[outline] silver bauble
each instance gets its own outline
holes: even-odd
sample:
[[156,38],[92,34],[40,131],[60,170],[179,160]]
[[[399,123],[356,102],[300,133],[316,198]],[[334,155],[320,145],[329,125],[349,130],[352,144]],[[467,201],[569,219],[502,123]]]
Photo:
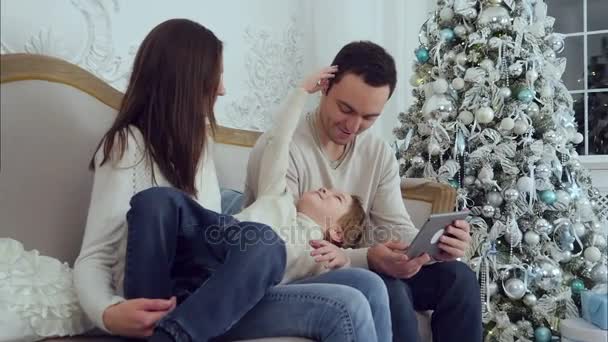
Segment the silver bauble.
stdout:
[[543,163],[538,165],[535,170],[535,175],[537,178],[544,179],[548,179],[551,175],[552,171],[549,165]]
[[556,144],[558,140],[558,136],[556,132],[552,130],[545,132],[543,135],[544,140],[549,143],[552,144]]
[[510,76],[515,77],[516,77],[520,76],[523,72],[523,66],[520,64],[514,64],[509,67],[509,72]]
[[606,238],[600,234],[598,233],[594,233],[590,235],[588,239],[588,243],[590,246],[594,246],[599,248],[600,249],[605,249],[606,247]]
[[526,71],[526,80],[530,83],[532,84],[538,79],[539,75],[537,71],[533,69]]
[[431,142],[433,143],[428,144],[428,153],[431,155],[438,155],[442,152],[441,148],[439,144],[435,142]]
[[476,258],[472,258],[469,262],[469,265],[471,269],[475,271],[479,270],[479,269],[481,262],[481,258],[479,257],[474,257]]
[[606,264],[596,264],[591,271],[591,278],[595,283],[596,284],[604,284],[608,283],[608,268]]
[[546,59],[555,59],[556,57],[556,52],[550,49],[551,50],[546,50],[543,54]]
[[507,229],[507,230],[504,235],[505,241],[511,246],[515,247],[519,246],[522,240],[523,236],[522,231],[517,228],[515,229]]
[[563,274],[560,267],[555,265],[547,261],[543,261],[545,262],[541,262],[542,274],[543,276],[540,282],[540,287],[547,291],[552,290],[560,286],[562,279]]
[[550,234],[553,230],[554,226],[545,219],[541,218],[540,218],[535,221],[534,225],[534,229],[537,233],[542,234]]
[[567,250],[562,252],[561,251],[561,256],[559,262],[562,263],[566,263],[572,260],[572,255],[571,251]]
[[516,120],[515,123],[513,130],[514,133],[520,135],[527,133],[529,126],[527,122],[523,120]]
[[499,90],[499,95],[504,98],[506,99],[511,97],[512,96],[512,92],[510,88],[508,87],[501,87]]
[[523,193],[530,193],[534,190],[535,184],[535,180],[530,177],[526,176],[520,177],[517,183],[518,190]]
[[420,156],[416,156],[412,158],[411,163],[414,168],[420,168],[424,167],[425,162],[423,158]]
[[487,27],[493,30],[498,30],[506,28],[510,25],[511,19],[509,12],[505,7],[501,6],[491,6],[483,9],[478,18],[477,22],[479,27],[483,28]]
[[470,186],[474,184],[476,180],[477,179],[473,176],[465,176],[464,181],[464,185],[466,186]]
[[508,203],[512,203],[516,201],[519,198],[520,194],[518,190],[513,188],[511,188],[504,191],[504,198]]
[[493,192],[488,193],[487,198],[487,200],[488,204],[494,207],[498,207],[497,208],[501,206],[503,202],[503,198],[500,192],[493,191]]
[[554,52],[559,53],[563,51],[564,47],[564,40],[558,36],[554,35],[548,39],[548,43],[551,47]]
[[556,203],[559,203],[565,206],[569,206],[570,202],[571,202],[571,198],[569,193],[563,190],[559,190],[557,191],[556,192]]
[[493,206],[489,205],[486,205],[482,207],[482,215],[485,217],[490,218],[495,216],[496,210]]
[[456,57],[456,53],[452,50],[450,50],[444,55],[444,59],[449,62],[454,61]]
[[465,37],[467,33],[467,29],[462,25],[458,25],[454,28],[454,32],[456,35],[457,36],[461,38]]
[[519,299],[523,298],[527,290],[525,285],[523,281],[519,279],[515,278],[510,278],[505,282],[504,287],[505,294],[512,299]]
[[540,107],[534,102],[533,102],[528,105],[527,112],[529,116],[534,117],[538,116],[538,115],[540,112]]
[[537,298],[535,294],[529,293],[524,296],[523,301],[526,306],[531,307],[535,306],[537,302]]
[[493,61],[487,58],[483,60],[482,60],[479,65],[482,69],[489,72],[494,69],[495,66]]
[[535,246],[539,244],[540,240],[540,236],[535,232],[531,230],[530,230],[525,233],[524,238],[525,243],[530,246]]
[[461,66],[465,66],[466,65],[468,61],[468,57],[466,53],[462,52],[461,52],[456,55],[456,63]]
[[469,19],[476,19],[477,17],[477,10],[474,8],[469,8],[466,13],[466,17]]
[[454,17],[454,12],[452,8],[448,7],[444,7],[440,12],[440,17],[442,21],[447,22],[451,21]]

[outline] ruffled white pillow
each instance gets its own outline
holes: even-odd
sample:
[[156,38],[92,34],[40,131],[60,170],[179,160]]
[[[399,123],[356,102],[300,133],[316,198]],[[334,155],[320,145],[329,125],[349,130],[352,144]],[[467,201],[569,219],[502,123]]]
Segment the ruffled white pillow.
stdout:
[[53,336],[68,336],[82,334],[94,326],[86,317],[79,304],[73,284],[72,271],[67,264],[50,257],[42,256],[36,250],[25,251],[21,243],[12,239],[0,238],[0,341],[34,341]]

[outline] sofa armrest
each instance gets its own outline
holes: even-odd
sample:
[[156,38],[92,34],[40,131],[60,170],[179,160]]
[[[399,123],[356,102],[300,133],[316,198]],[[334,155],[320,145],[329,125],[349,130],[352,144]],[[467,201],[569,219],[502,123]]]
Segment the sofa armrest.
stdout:
[[455,208],[456,196],[456,190],[448,185],[442,184],[429,179],[417,178],[406,178],[402,180],[401,187],[402,196],[404,200],[427,202],[430,206],[430,214],[453,212]]

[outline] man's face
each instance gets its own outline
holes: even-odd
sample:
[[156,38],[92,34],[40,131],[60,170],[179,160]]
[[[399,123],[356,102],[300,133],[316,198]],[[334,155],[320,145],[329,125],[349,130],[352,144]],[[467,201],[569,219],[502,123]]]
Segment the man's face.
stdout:
[[345,145],[352,141],[356,135],[366,130],[376,121],[389,97],[390,89],[388,85],[380,87],[374,87],[366,84],[362,78],[354,74],[348,73],[343,76],[341,80],[333,85],[327,94],[322,98],[320,105],[320,113],[321,127],[332,142],[339,145]]

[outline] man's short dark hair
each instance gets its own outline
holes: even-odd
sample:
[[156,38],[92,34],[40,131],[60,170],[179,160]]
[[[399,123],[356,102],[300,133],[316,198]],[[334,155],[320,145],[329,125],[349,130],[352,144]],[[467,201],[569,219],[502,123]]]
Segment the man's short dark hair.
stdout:
[[390,87],[389,99],[392,94],[396,86],[397,78],[396,67],[393,57],[382,47],[370,41],[355,41],[346,45],[341,49],[333,60],[332,65],[338,65],[338,71],[335,75],[334,79],[329,82],[328,92],[333,85],[341,80],[343,76],[349,73],[359,76],[363,79],[365,83],[373,87],[381,87],[387,85]]

